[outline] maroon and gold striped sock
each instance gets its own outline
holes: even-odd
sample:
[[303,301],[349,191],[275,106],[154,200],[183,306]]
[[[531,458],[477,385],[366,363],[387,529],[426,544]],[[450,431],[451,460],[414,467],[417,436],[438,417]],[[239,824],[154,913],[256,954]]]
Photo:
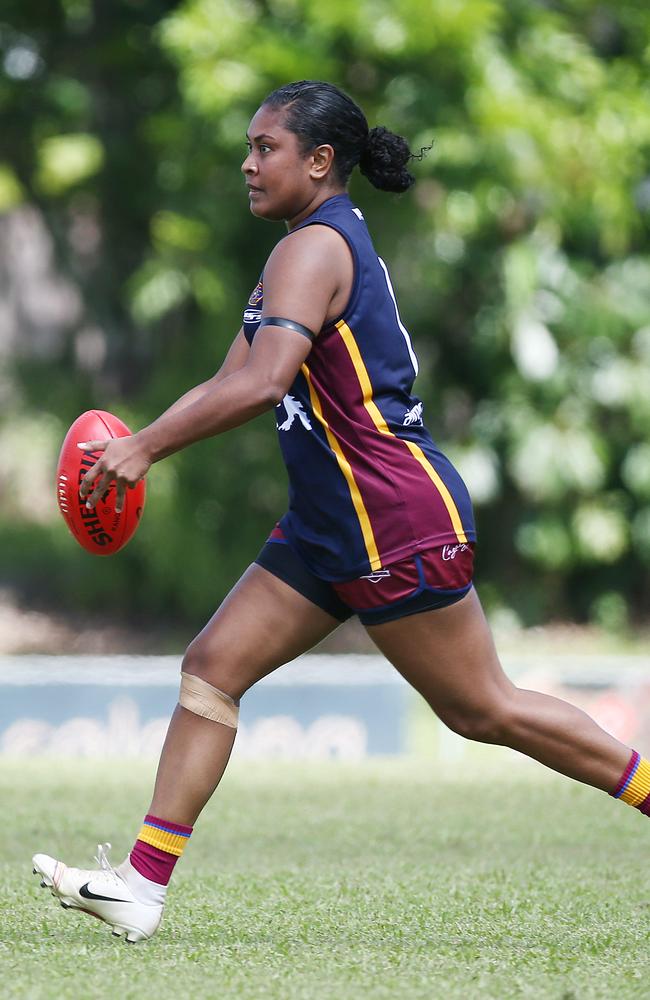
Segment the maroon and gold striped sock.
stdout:
[[632,751],[632,755],[624,772],[615,790],[611,793],[613,797],[618,798],[637,809],[645,815],[650,816],[650,761],[640,756],[637,751]]
[[175,865],[182,853],[192,832],[192,827],[167,821],[158,817],[148,814],[145,818],[130,856],[131,865],[144,877],[161,885],[167,885],[170,879]]

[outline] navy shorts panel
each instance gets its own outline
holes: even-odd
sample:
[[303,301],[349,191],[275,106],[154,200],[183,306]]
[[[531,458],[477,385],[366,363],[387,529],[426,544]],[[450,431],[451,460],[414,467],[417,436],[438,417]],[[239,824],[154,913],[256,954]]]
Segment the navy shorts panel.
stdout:
[[[287,541],[276,528],[255,561],[342,623],[356,613],[363,625],[377,625],[421,612],[450,606],[463,598],[472,588],[473,544],[446,546],[416,555],[393,566],[348,583],[332,583],[315,576]],[[384,581],[389,584],[389,593],[382,597],[375,586]]]
[[324,581],[312,574],[297,554],[286,541],[268,540],[256,558],[255,562],[290,586],[323,610],[341,622],[345,621],[354,615],[354,611],[337,596],[330,583]]

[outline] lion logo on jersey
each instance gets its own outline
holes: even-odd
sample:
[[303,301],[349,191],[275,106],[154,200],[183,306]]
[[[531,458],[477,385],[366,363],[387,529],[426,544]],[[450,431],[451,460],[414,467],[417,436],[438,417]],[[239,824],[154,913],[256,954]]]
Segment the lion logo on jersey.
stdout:
[[287,394],[278,406],[283,405],[287,415],[286,419],[280,424],[276,424],[277,428],[282,431],[289,431],[297,416],[305,429],[311,431],[311,424],[301,402],[291,395]]
[[251,306],[257,306],[262,301],[263,297],[263,279],[261,278],[253,291],[250,296],[248,304]]

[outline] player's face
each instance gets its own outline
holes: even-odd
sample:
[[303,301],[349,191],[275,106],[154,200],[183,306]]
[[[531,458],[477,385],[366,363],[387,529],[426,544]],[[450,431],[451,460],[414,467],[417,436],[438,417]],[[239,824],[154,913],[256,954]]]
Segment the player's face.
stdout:
[[310,207],[317,191],[320,187],[318,166],[314,164],[314,156],[311,152],[304,154],[300,148],[297,136],[283,126],[283,109],[275,110],[262,105],[251,121],[247,135],[248,154],[242,165],[248,191],[250,210],[256,216],[271,220],[294,220]]

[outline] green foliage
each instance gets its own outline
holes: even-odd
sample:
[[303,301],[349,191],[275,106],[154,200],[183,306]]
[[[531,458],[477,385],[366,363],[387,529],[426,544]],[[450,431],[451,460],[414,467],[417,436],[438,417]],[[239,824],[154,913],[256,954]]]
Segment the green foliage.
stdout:
[[[647,43],[650,11],[635,0],[604,4],[425,0],[344,2],[340,0],[208,0],[119,2],[107,9],[90,0],[49,4],[37,23],[17,2],[6,5],[0,30],[3,142],[0,154],[0,203],[9,211],[20,199],[38,207],[53,239],[56,267],[78,291],[80,305],[46,357],[29,344],[17,355],[6,422],[27,421],[34,406],[64,426],[90,404],[113,409],[139,427],[218,366],[240,324],[241,309],[280,230],[249,217],[239,170],[248,120],[269,89],[292,79],[319,76],[340,84],[359,100],[370,119],[408,135],[414,150],[435,140],[432,153],[414,164],[419,183],[406,197],[385,196],[355,177],[351,193],[362,205],[380,252],[386,259],[423,366],[417,385],[433,435],[459,465],[475,498],[481,547],[480,577],[494,583],[500,600],[533,622],[554,612],[615,622],[646,609],[650,595],[650,254],[650,129]],[[197,623],[211,612],[284,509],[284,480],[270,416],[216,441],[202,444],[152,470],[147,514],[132,545],[111,564],[93,565],[87,589],[71,586],[80,559],[61,524],[52,525],[14,497],[1,534],[24,530],[50,573],[19,576],[25,591],[91,606],[100,592],[123,610],[177,615]],[[20,568],[11,560],[2,572],[14,580]],[[46,588],[56,565],[63,583]],[[8,496],[19,489],[6,473]]]

